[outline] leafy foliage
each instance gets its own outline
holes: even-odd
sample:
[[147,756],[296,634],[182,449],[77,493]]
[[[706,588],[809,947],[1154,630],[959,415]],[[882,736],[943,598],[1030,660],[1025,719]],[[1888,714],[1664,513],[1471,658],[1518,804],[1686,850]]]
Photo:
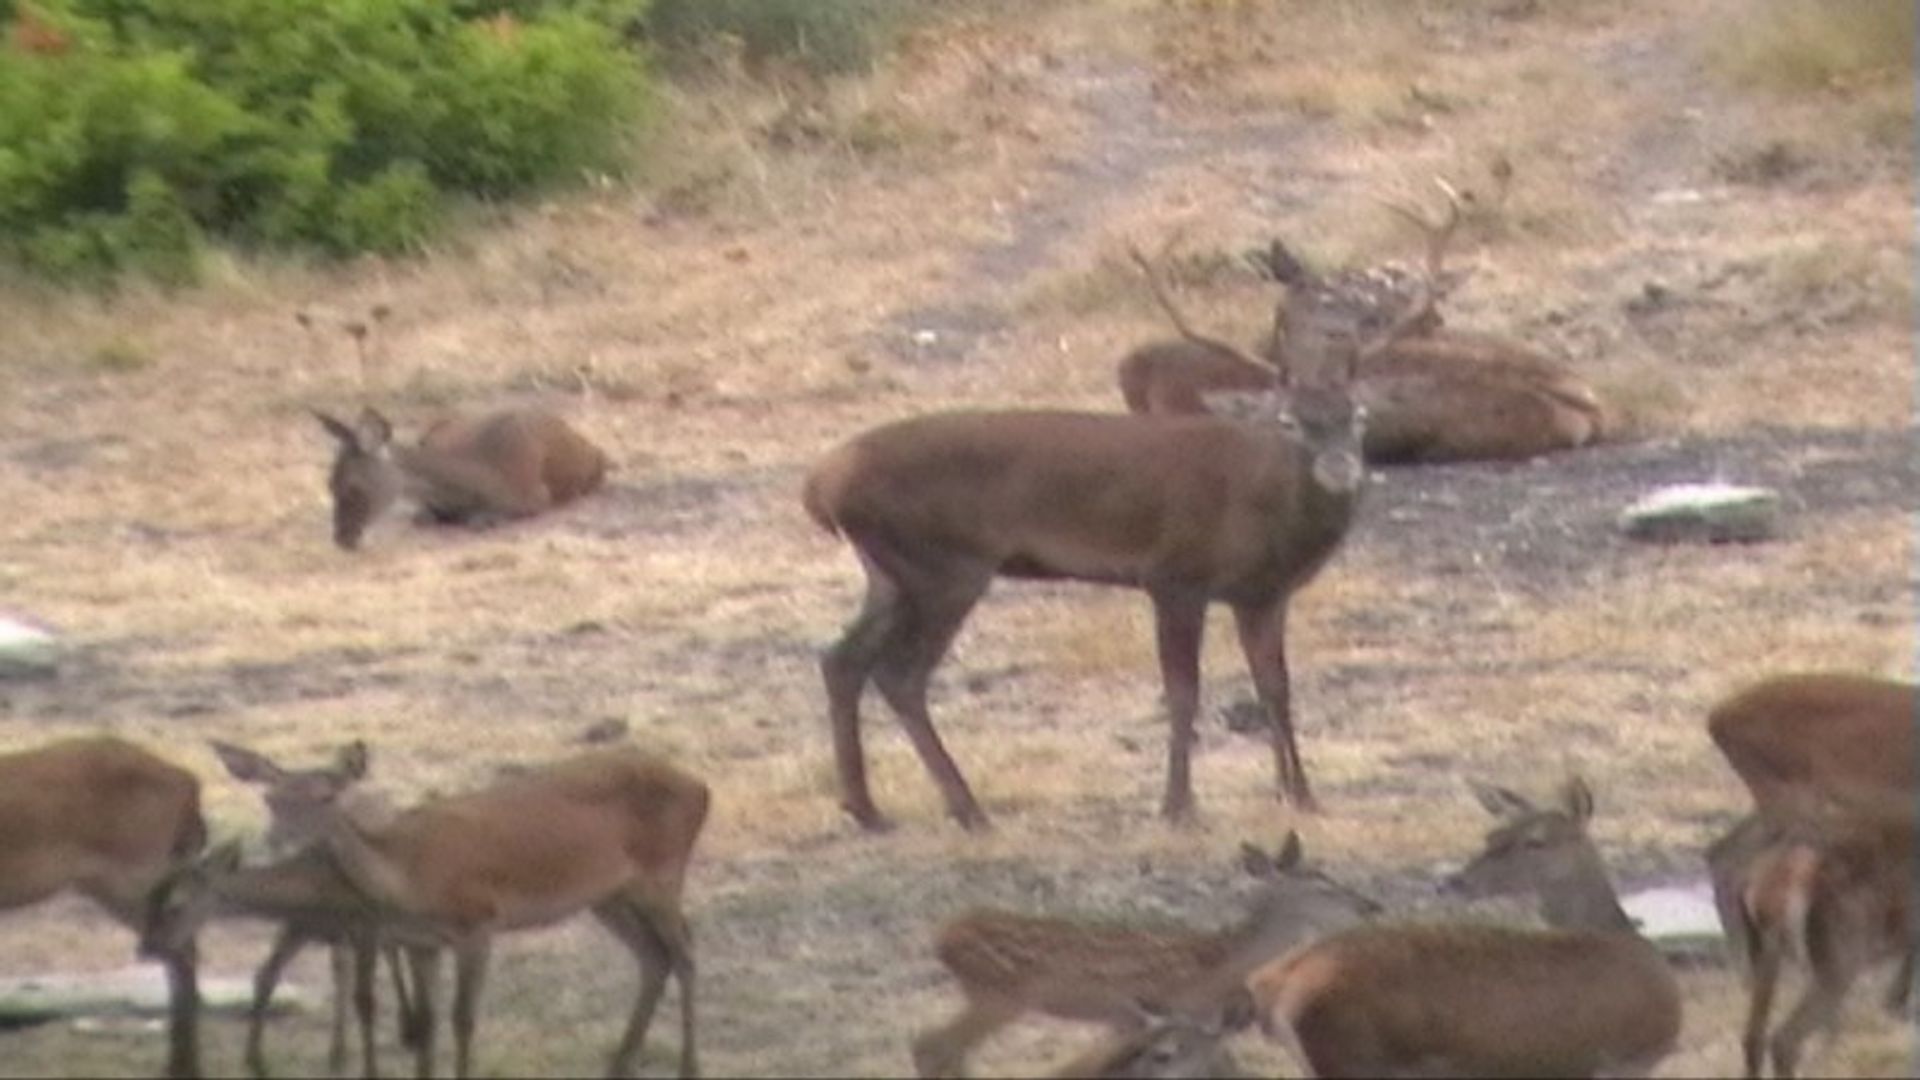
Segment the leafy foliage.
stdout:
[[402,251],[422,244],[457,195],[508,196],[620,165],[632,122],[646,105],[646,72],[621,35],[644,11],[646,0],[307,0],[294,12],[281,0],[15,0],[0,49],[0,254],[59,280],[100,280],[133,268],[167,281],[189,280],[204,236],[335,253]]

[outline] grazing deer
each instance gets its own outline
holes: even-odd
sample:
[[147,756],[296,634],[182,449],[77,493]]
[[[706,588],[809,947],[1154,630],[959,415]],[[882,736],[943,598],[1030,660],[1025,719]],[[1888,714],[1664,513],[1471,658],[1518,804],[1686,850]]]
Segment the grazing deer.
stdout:
[[[1593,390],[1558,363],[1510,339],[1444,328],[1432,313],[1405,336],[1356,366],[1353,393],[1370,417],[1362,445],[1367,461],[1380,464],[1517,459],[1589,444],[1605,436],[1608,419]],[[1150,343],[1126,355],[1117,372],[1124,399],[1132,412],[1189,414],[1207,411],[1206,396],[1216,392],[1254,389],[1270,384],[1281,354],[1270,347],[1271,363],[1253,362],[1230,346],[1198,334],[1176,317],[1181,340]],[[1450,212],[1437,223],[1398,203],[1386,204],[1416,224],[1428,236],[1424,280],[1442,281],[1445,248],[1459,220],[1459,199],[1443,182]],[[1393,295],[1396,282],[1374,282],[1362,274],[1340,284],[1343,289]],[[1293,259],[1278,242],[1264,259],[1270,267],[1284,267]],[[1283,340],[1287,308],[1277,307],[1272,342]],[[1156,290],[1156,299],[1167,309],[1166,298]]]
[[1468,897],[1527,891],[1538,893],[1549,930],[1465,924],[1375,924],[1338,933],[1257,971],[1248,980],[1258,1018],[1269,1033],[1291,1039],[1294,1051],[1315,1076],[1646,1076],[1674,1047],[1680,1030],[1681,1006],[1677,984],[1661,955],[1639,935],[1620,905],[1599,853],[1586,831],[1593,797],[1577,778],[1568,784],[1561,807],[1541,808],[1502,788],[1475,787],[1483,803],[1504,821],[1487,838],[1485,850],[1447,884]]
[[[1217,932],[1158,930],[989,910],[972,911],[948,922],[937,935],[935,954],[960,985],[967,1004],[953,1019],[914,1038],[911,1049],[919,1076],[959,1076],[970,1051],[993,1033],[1030,1012],[1109,1025],[1122,1037],[1083,1058],[1081,1068],[1102,1076],[1119,1068],[1120,1060],[1148,1057],[1194,1060],[1201,1044],[1192,1015],[1218,1013],[1213,999],[1232,994],[1250,971],[1313,936],[1375,913],[1377,904],[1302,864],[1298,837],[1290,833],[1277,858],[1243,845],[1242,867],[1266,884],[1240,924]],[[1154,1016],[1175,1017],[1172,1029],[1138,1038]]]
[[442,523],[479,523],[538,514],[600,488],[608,468],[608,457],[553,412],[531,407],[507,409],[475,417],[444,419],[427,429],[415,446],[394,444],[391,424],[370,406],[352,425],[317,410],[314,415],[339,444],[328,482],[333,501],[334,542],[343,549],[357,549],[368,526],[405,496],[418,503],[429,517]]
[[1911,823],[1916,816],[1915,724],[1920,712],[1920,693],[1913,684],[1845,673],[1797,673],[1765,679],[1730,696],[1712,709],[1707,722],[1709,735],[1750,790],[1760,812],[1779,823],[1838,815]]
[[828,454],[808,475],[803,500],[810,517],[856,549],[868,582],[862,608],[822,659],[842,805],[863,828],[887,827],[867,788],[858,703],[869,680],[878,686],[940,790],[950,815],[966,828],[985,826],[986,817],[934,729],[926,705],[927,683],[969,614],[996,577],[1075,580],[1140,589],[1152,602],[1170,732],[1163,815],[1179,821],[1192,813],[1189,755],[1199,691],[1199,657],[1208,603],[1225,602],[1234,612],[1244,653],[1267,718],[1280,794],[1305,810],[1315,806],[1293,734],[1284,643],[1287,602],[1336,552],[1353,517],[1364,473],[1358,449],[1364,417],[1347,392],[1351,367],[1403,335],[1430,307],[1430,292],[1364,343],[1357,327],[1366,313],[1302,269],[1290,283],[1298,310],[1286,336],[1291,372],[1241,420],[1212,417],[1132,417],[1058,411],[945,412],[889,424],[857,436]]
[[1247,1075],[1222,1045],[1225,1038],[1251,1023],[1251,1001],[1241,989],[1223,1006],[1217,1016],[1197,1018],[1177,1014],[1154,1014],[1143,1009],[1141,1022],[1137,1029],[1115,1032],[1081,1054],[1046,1074],[1051,1080],[1203,1080],[1207,1078],[1239,1078]]
[[[703,781],[639,750],[609,747],[506,778],[475,792],[430,801],[377,824],[369,820],[352,795],[328,824],[328,846],[342,875],[379,908],[383,933],[390,922],[409,940],[422,933],[446,941],[456,955],[454,1018],[456,1075],[469,1076],[472,1036],[493,934],[546,926],[588,910],[631,951],[640,969],[640,988],[625,1031],[610,1060],[609,1075],[629,1075],[671,971],[680,985],[682,1076],[696,1075],[694,961],[682,895],[688,863],[709,809],[709,789]],[[432,1053],[431,970],[418,979],[428,1054]]]
[[[123,925],[137,932],[145,931],[151,894],[174,866],[204,848],[208,834],[200,809],[199,782],[193,775],[128,742],[108,736],[74,738],[0,756],[0,911],[26,907],[70,890],[90,898]],[[164,964],[169,986],[167,1077],[199,1077],[197,976],[194,944],[190,937],[167,948],[142,951]]]
[[[286,875],[278,871],[258,875],[223,864],[216,867],[218,880],[205,891],[215,900],[213,910],[178,918],[179,923],[196,927],[206,916],[222,914],[281,920],[281,928],[255,977],[245,1052],[247,1066],[254,1076],[267,1075],[263,1045],[266,1012],[285,968],[309,943],[330,944],[334,1000],[328,1059],[329,1075],[343,1074],[347,1051],[347,1006],[351,995],[361,1029],[363,1069],[368,1076],[377,1074],[372,984],[374,922],[363,914],[341,919],[334,910],[285,901]],[[326,817],[343,794],[367,775],[369,755],[366,745],[357,740],[341,748],[330,766],[297,770],[285,768],[267,756],[238,745],[212,739],[212,748],[233,778],[259,786],[270,815],[265,841],[270,853],[285,858],[321,840]],[[386,952],[401,1020],[402,1043],[417,1050],[424,1036],[397,945],[388,942]],[[337,872],[306,859],[291,865],[325,875],[344,886]]]

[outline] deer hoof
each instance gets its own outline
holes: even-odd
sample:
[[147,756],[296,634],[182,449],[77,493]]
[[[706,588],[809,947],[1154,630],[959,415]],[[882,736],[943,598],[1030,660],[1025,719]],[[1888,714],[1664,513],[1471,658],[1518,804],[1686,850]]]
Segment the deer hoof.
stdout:
[[953,812],[952,816],[958,825],[964,830],[970,833],[983,833],[992,831],[992,826],[986,815],[977,807],[971,807]]
[[842,808],[862,830],[873,833],[882,833],[891,831],[894,826],[890,819],[880,813],[873,805],[855,805],[843,804]]

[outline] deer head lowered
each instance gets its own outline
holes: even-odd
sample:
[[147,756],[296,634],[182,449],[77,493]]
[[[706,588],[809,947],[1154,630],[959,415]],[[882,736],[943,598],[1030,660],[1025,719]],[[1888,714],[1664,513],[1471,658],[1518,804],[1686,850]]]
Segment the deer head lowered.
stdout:
[[1352,366],[1411,330],[1430,305],[1430,294],[1363,341],[1359,325],[1371,316],[1302,269],[1290,283],[1298,302],[1287,332],[1288,376],[1241,406],[1243,417],[1138,417],[1042,410],[941,412],[872,429],[831,451],[808,475],[802,501],[813,520],[853,545],[868,579],[863,607],[821,660],[843,806],[863,827],[886,825],[868,790],[860,738],[859,698],[869,681],[879,687],[944,796],[949,814],[967,828],[985,824],[985,814],[934,730],[926,705],[927,681],[995,577],[1066,579],[1140,589],[1151,600],[1171,726],[1163,814],[1175,820],[1190,815],[1189,749],[1198,700],[1200,647],[1208,603],[1225,602],[1234,612],[1244,653],[1266,712],[1280,794],[1309,810],[1314,802],[1294,739],[1284,647],[1286,603],[1336,552],[1353,517],[1363,474],[1360,455],[1363,414],[1347,391]]
[[439,522],[479,524],[499,519],[532,516],[598,489],[609,467],[606,455],[552,411],[530,407],[507,409],[478,416],[446,419],[428,428],[415,446],[394,443],[391,423],[369,406],[352,425],[319,410],[313,414],[339,445],[329,476],[336,545],[353,551],[373,522],[405,497],[417,502],[428,515]]

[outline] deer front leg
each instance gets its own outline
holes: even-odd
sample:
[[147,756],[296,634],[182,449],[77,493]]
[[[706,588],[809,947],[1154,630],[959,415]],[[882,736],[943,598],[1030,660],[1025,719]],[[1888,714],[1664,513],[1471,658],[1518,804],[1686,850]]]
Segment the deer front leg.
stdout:
[[1286,596],[1266,605],[1236,605],[1234,609],[1242,650],[1268,718],[1269,736],[1275,758],[1276,780],[1282,799],[1292,802],[1299,811],[1311,814],[1319,809],[1309,787],[1303,763],[1298,752],[1290,710],[1290,680],[1285,658]]
[[1168,713],[1169,731],[1167,775],[1161,813],[1170,822],[1190,822],[1194,812],[1190,773],[1190,755],[1200,691],[1199,659],[1204,633],[1207,601],[1204,595],[1157,593],[1152,596],[1156,625],[1156,642],[1163,683],[1163,695]]
[[[309,938],[288,926],[284,925],[272,944],[269,954],[255,974],[253,999],[250,1007],[248,1028],[245,1040],[244,1060],[251,1076],[260,1077],[268,1076],[263,1047],[263,1035],[267,1010],[285,967],[308,943]],[[335,986],[336,999],[341,992],[341,987]]]

